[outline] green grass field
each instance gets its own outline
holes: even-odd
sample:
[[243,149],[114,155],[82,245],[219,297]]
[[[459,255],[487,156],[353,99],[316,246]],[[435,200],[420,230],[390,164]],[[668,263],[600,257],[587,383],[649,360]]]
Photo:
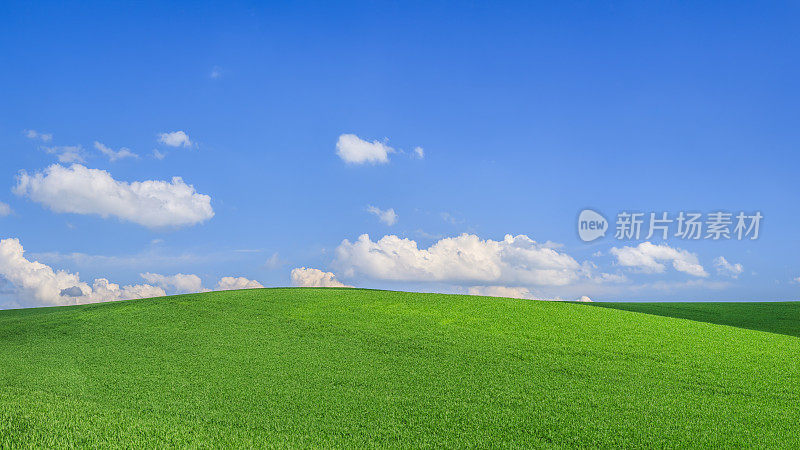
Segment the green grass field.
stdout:
[[[264,289],[210,293],[72,307],[0,311],[0,447],[109,446],[138,447],[193,446],[349,447],[496,446],[800,447],[800,339],[781,325],[782,334],[582,304],[348,289]],[[758,322],[795,314],[797,305],[775,304]]]
[[696,302],[626,303],[601,302],[591,305],[670,317],[674,317],[692,320],[732,326],[795,336],[800,336],[800,302]]

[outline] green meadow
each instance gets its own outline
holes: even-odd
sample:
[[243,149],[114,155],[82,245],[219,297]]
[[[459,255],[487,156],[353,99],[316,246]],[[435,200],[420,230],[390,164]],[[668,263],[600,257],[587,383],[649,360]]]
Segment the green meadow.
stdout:
[[800,345],[797,304],[708,304],[625,307],[465,296],[348,289],[289,288],[218,292],[79,306],[0,311],[0,447],[348,447],[565,447],[800,447]]
[[794,336],[800,336],[800,302],[657,302],[653,303],[637,302],[599,302],[592,305],[603,307],[692,320],[732,326]]

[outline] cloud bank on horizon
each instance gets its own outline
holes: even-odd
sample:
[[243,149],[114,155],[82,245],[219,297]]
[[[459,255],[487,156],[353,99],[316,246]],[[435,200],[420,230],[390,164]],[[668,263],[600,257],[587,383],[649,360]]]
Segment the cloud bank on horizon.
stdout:
[[[26,259],[20,240],[13,238],[0,239],[0,276],[14,285],[17,289],[18,301],[0,306],[11,307],[50,306],[60,306],[159,297],[169,294],[183,294],[211,291],[203,287],[201,278],[193,274],[162,275],[155,273],[142,273],[141,277],[150,284],[138,284],[121,286],[110,281],[106,278],[97,278],[90,284],[81,280],[79,274],[61,270],[55,270],[46,264]],[[242,277],[225,276],[220,279],[215,290],[250,289],[264,287],[259,282]]]
[[[614,259],[615,272],[604,272],[591,260],[579,261],[551,242],[540,243],[525,235],[507,235],[501,240],[484,239],[475,234],[463,233],[456,236],[440,238],[424,249],[414,240],[391,234],[374,241],[365,233],[353,241],[344,238],[336,248],[330,265],[336,272],[303,266],[291,269],[290,278],[292,285],[306,287],[354,287],[338,279],[354,280],[358,283],[407,282],[417,285],[450,285],[452,290],[466,294],[531,299],[562,299],[558,296],[542,294],[540,288],[573,287],[577,290],[607,286],[636,289],[628,274],[664,274],[668,263],[676,272],[703,279],[710,276],[694,252],[646,241],[634,246],[612,247],[608,252]],[[210,196],[198,192],[177,176],[170,181],[148,180],[137,182],[118,181],[107,171],[74,164],[68,167],[53,163],[43,170],[31,173],[21,170],[12,192],[56,212],[111,217],[141,225],[149,229],[176,228],[201,224],[215,217]],[[121,287],[100,277],[91,284],[81,282],[77,274],[59,270],[24,258],[21,244],[15,239],[4,239],[5,257],[0,263],[0,274],[19,290],[20,298],[35,306],[74,304],[210,291],[196,274],[179,272],[169,276],[144,270],[139,276],[148,284],[132,284]],[[365,141],[352,134],[342,134],[336,144],[336,154],[348,164],[386,164],[390,155],[398,151],[379,141]],[[215,290],[249,289],[265,287],[258,281],[242,277],[223,276],[216,285]],[[713,261],[719,275],[735,280],[744,271],[743,266],[720,256]],[[94,147],[111,162],[127,158],[137,160],[138,155],[124,147],[116,151],[95,140]],[[159,142],[169,147],[189,147],[193,145],[185,132],[159,134]],[[382,209],[369,204],[367,211],[388,227],[398,223],[398,215],[394,208]],[[458,225],[449,213],[441,213],[446,223]],[[418,158],[425,157],[422,148],[417,146],[411,155]],[[11,213],[10,207],[0,202],[0,215]],[[28,138],[44,140],[41,135],[28,133]],[[587,296],[575,294],[579,301],[591,301]],[[263,267],[275,267],[268,260]],[[651,283],[650,288],[658,288],[659,283]],[[54,152],[60,159],[65,153]],[[683,286],[700,286],[688,282]],[[680,284],[666,285],[673,288]]]
[[372,241],[368,234],[363,234],[354,243],[346,239],[337,247],[334,265],[347,277],[362,275],[371,279],[399,281],[437,281],[475,283],[503,283],[556,286],[568,284],[580,278],[586,269],[569,255],[541,245],[524,235],[513,236],[507,235],[502,241],[484,240],[475,235],[463,234],[457,237],[441,239],[426,249],[420,249],[414,240],[401,238],[395,235],[387,235],[376,241]]
[[163,296],[167,294],[163,289],[150,285],[129,285],[121,287],[105,278],[95,279],[91,285],[80,280],[79,275],[62,270],[54,271],[51,267],[25,258],[23,248],[18,239],[8,238],[0,241],[0,275],[17,287],[21,302],[20,306],[58,306]]

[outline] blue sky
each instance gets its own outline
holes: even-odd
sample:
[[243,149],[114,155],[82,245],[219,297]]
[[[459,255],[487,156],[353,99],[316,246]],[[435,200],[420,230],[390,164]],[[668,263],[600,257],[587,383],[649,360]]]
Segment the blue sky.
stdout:
[[[0,118],[0,200],[11,210],[0,219],[1,238],[18,239],[26,261],[19,262],[19,248],[7,248],[0,307],[36,306],[74,302],[57,270],[79,275],[83,283],[102,277],[121,285],[152,285],[170,293],[182,290],[139,274],[196,274],[204,288],[214,289],[222,276],[244,277],[269,287],[316,282],[290,276],[293,268],[314,268],[353,286],[442,292],[515,293],[522,297],[609,300],[791,300],[800,297],[797,227],[798,110],[800,69],[797,4],[635,2],[606,4],[506,2],[222,3],[103,3],[68,5],[54,2],[0,4],[0,52],[2,56]],[[658,240],[618,241],[611,235],[588,244],[578,239],[576,218],[584,207],[600,211],[613,223],[619,211],[662,212],[760,211],[764,217],[758,240]],[[110,191],[77,182],[67,189],[46,171],[57,163],[66,177],[107,176],[116,183],[181,180],[206,197],[214,216],[167,227],[136,223],[143,210],[159,215],[147,198],[115,201]],[[385,163],[349,163],[337,153],[337,141],[352,133],[369,152],[390,149]],[[39,194],[19,189],[21,171],[40,178]],[[159,141],[161,133],[185,132],[190,144],[171,146]],[[139,156],[112,160],[97,148],[95,141],[114,151],[125,148]],[[376,243],[386,235],[415,241],[417,251],[440,243],[441,252],[414,252],[408,241]],[[367,209],[394,210],[397,222],[389,225]],[[37,278],[33,260],[49,266],[55,275]],[[675,269],[685,261],[703,267],[694,273]],[[370,250],[352,245],[368,233]],[[95,289],[82,287],[81,294],[89,300]],[[505,235],[526,237],[503,245]],[[164,223],[176,212],[165,207]]]

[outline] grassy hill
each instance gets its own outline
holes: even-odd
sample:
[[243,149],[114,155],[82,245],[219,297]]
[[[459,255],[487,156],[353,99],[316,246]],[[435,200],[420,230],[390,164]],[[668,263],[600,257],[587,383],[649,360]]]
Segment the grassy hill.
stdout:
[[0,311],[0,446],[212,446],[389,446],[398,447],[483,445],[488,446],[767,446],[800,447],[800,341],[798,337],[620,310],[568,303],[346,289],[267,289],[221,292],[72,307]]
[[673,302],[643,303],[604,302],[591,304],[596,306],[699,321],[796,336],[800,336],[800,302]]

